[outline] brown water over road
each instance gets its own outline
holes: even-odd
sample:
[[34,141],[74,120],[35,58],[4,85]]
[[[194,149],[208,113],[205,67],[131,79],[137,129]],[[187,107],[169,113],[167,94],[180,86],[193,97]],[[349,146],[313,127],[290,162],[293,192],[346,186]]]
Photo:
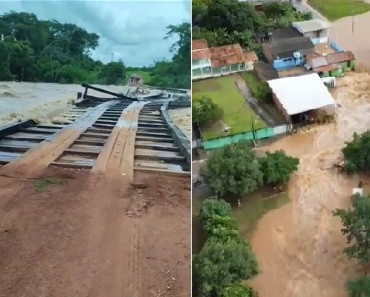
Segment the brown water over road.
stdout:
[[332,23],[331,35],[331,39],[340,45],[343,49],[347,50],[351,50],[355,55],[357,61],[366,66],[370,68],[370,40],[369,36],[370,20],[370,12],[364,14],[358,15],[354,17],[354,29],[352,33],[352,17],[346,17],[338,20]]
[[[26,119],[32,119],[47,123],[49,119],[67,108],[77,97],[77,92],[82,92],[85,90],[80,85],[70,84],[39,83],[23,82],[8,82],[0,81],[0,125],[13,120]],[[98,87],[125,94],[130,87],[128,86],[103,86],[97,85]],[[110,96],[108,95],[89,90],[89,95],[93,95],[101,97]],[[130,90],[134,90],[133,86]]]
[[341,225],[340,221],[332,216],[331,211],[337,207],[346,208],[350,206],[350,199],[352,188],[357,186],[360,177],[356,176],[350,177],[337,173],[332,167],[333,163],[340,157],[340,150],[345,141],[351,140],[354,131],[360,133],[370,128],[370,75],[366,73],[350,73],[338,81],[338,86],[332,93],[336,101],[341,106],[337,111],[337,118],[336,123],[314,128],[308,131],[285,137],[262,150],[270,150],[283,149],[288,153],[300,158],[300,164],[299,169],[290,181],[289,188],[290,203],[265,215],[259,222],[251,242],[261,265],[262,273],[250,283],[260,292],[262,297],[278,296],[283,297],[307,297],[311,296],[330,297],[346,297],[345,280],[355,275],[358,269],[354,261],[348,261],[342,251],[346,245],[346,241],[340,231]]

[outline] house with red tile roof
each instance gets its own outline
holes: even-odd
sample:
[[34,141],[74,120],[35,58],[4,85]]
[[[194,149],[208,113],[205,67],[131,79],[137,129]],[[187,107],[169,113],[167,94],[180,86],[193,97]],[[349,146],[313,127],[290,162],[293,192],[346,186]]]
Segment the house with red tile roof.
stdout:
[[254,63],[259,59],[254,51],[244,51],[239,44],[235,44],[218,47],[213,47],[209,48],[207,42],[204,40],[193,40],[192,47],[192,71],[193,79],[195,79],[225,75],[237,72],[252,70],[254,69]]

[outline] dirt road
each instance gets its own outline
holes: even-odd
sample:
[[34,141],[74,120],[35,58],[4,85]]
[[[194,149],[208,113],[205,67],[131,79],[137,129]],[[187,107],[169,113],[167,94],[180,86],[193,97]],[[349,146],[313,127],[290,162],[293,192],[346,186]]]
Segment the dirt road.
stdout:
[[188,178],[172,177],[162,177],[158,175],[135,175],[135,185],[127,184],[124,176],[101,175],[79,171],[48,169],[43,176],[52,176],[63,183],[45,188],[39,186],[37,192],[38,179],[29,179],[0,177],[0,296],[8,297],[85,296],[101,297],[190,296],[190,190]]

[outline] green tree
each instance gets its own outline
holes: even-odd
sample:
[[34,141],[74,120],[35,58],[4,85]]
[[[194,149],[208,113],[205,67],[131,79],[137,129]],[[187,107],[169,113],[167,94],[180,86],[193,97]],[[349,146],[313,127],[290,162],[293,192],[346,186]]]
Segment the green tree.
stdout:
[[201,125],[205,124],[209,124],[214,122],[218,120],[222,115],[222,109],[217,106],[211,99],[206,97],[203,97],[199,100],[194,100],[192,106],[192,121],[197,123]]
[[260,159],[261,167],[263,174],[264,179],[264,183],[270,185],[275,186],[283,184],[289,181],[291,174],[298,169],[299,159],[293,157],[287,156],[284,151],[280,150],[273,153],[267,152],[264,158]]
[[353,196],[352,201],[353,209],[337,209],[333,211],[333,215],[337,216],[341,219],[343,226],[341,230],[343,235],[346,235],[347,241],[350,246],[345,248],[344,251],[349,258],[355,258],[364,265],[368,263],[370,259],[370,197],[363,196],[356,194],[358,195]]
[[120,62],[111,62],[103,66],[102,71],[101,69],[100,77],[105,80],[103,81],[107,84],[118,84],[118,83],[123,81],[126,77],[125,72],[125,67],[122,61],[118,61]]
[[254,153],[249,146],[244,143],[230,145],[218,151],[213,152],[202,170],[202,174],[205,180],[214,193],[219,196],[224,196],[227,194],[233,194],[239,196],[247,194],[259,188],[263,183],[263,176],[260,165]]
[[345,147],[342,150],[345,160],[345,166],[346,170],[350,173],[362,171],[366,172],[370,171],[370,130],[360,135],[354,133],[353,139],[351,142],[347,142]]
[[355,280],[347,282],[347,289],[350,295],[350,297],[369,297],[370,295],[370,276],[365,275]]
[[258,297],[258,294],[253,289],[242,284],[236,284],[238,283],[231,285],[223,289],[220,295],[220,297]]
[[200,217],[203,222],[205,222],[211,218],[215,216],[227,216],[231,217],[232,214],[231,209],[231,205],[224,200],[211,197],[202,202],[202,206],[200,212]]
[[249,244],[235,241],[221,242],[212,240],[208,240],[205,244],[200,253],[193,258],[193,267],[195,287],[199,297],[207,297],[216,296],[226,287],[242,279],[248,279],[258,274],[258,265],[254,254]]

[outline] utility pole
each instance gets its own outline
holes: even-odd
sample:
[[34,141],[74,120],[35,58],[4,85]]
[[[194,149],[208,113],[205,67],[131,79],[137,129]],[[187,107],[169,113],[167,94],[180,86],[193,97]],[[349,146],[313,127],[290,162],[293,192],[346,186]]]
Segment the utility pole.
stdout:
[[352,34],[354,31],[354,17],[355,13],[354,15],[355,11],[353,9],[352,11]]
[[111,53],[111,62],[113,62],[114,53]]

